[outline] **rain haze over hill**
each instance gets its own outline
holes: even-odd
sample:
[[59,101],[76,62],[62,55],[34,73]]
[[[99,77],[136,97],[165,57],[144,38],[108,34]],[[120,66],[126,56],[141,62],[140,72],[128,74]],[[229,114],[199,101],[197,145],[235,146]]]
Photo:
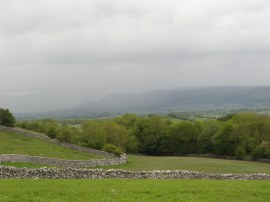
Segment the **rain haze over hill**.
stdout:
[[266,0],[230,0],[217,2],[213,0],[182,0],[150,0],[146,1],[130,0],[64,0],[23,0],[1,0],[0,5],[0,107],[9,108],[15,112],[42,112],[76,108],[88,106],[110,95],[118,93],[141,94],[158,90],[172,91],[184,89],[219,86],[270,86],[269,76],[270,72],[270,2]]

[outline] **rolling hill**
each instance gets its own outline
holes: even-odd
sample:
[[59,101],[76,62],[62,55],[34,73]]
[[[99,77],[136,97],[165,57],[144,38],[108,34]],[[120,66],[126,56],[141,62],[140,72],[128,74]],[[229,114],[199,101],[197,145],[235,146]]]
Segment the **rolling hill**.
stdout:
[[107,115],[112,116],[124,113],[138,113],[142,114],[155,113],[182,112],[202,111],[211,110],[229,110],[253,108],[264,108],[270,106],[270,86],[236,87],[231,86],[229,87],[215,87],[193,88],[174,90],[167,90],[151,91],[146,93],[136,94],[127,93],[115,94],[110,95],[96,102],[87,102],[77,107],[64,110],[58,110],[41,113],[23,114],[16,114],[17,117],[35,118],[46,117],[55,117],[59,118],[64,117],[106,117]]
[[213,106],[213,108],[216,107],[230,106],[249,107],[259,105],[270,105],[270,87],[213,87],[211,88],[199,88],[179,90],[156,91],[152,91],[147,93],[141,94],[114,94],[104,98],[98,102],[90,104],[89,105],[88,109],[92,109],[93,111],[110,112],[124,112],[146,110],[154,110],[156,111],[168,109],[172,109],[176,108],[181,109],[190,108],[190,105],[195,110],[201,107]]

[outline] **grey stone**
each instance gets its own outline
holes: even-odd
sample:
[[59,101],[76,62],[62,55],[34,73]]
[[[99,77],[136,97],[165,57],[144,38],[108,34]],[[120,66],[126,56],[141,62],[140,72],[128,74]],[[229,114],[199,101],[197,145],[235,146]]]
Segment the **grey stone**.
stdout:
[[176,170],[164,171],[160,170],[150,171],[131,171],[112,169],[108,170],[100,169],[87,169],[65,168],[41,168],[37,169],[19,168],[12,167],[6,166],[0,166],[0,179],[7,179],[11,178],[22,179],[99,179],[103,178],[124,179],[199,179],[222,180],[270,180],[270,174],[224,174],[216,173],[218,174],[209,173],[205,173],[189,171]]

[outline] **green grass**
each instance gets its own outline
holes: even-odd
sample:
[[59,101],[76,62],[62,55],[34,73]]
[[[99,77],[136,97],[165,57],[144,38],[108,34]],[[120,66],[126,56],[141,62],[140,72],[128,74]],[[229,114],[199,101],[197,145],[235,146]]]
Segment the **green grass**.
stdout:
[[81,160],[101,158],[100,156],[66,148],[44,141],[34,138],[28,137],[11,132],[1,131],[0,129],[0,154],[20,154],[36,156],[41,156],[55,158],[66,159],[77,160]]
[[216,159],[208,158],[186,157],[160,157],[146,156],[142,156],[128,155],[128,163],[126,164],[115,166],[111,166],[108,168],[113,168],[129,170],[186,170],[203,172],[214,173],[270,173],[270,164],[268,163],[249,162],[245,161],[230,160]]
[[49,201],[56,201],[60,202],[67,201],[79,201],[84,202],[86,201],[97,202],[95,201],[104,202],[116,201],[115,202],[127,201],[131,202],[136,201],[140,202],[149,201],[159,202],[180,201],[226,201],[249,202],[270,201],[270,181],[222,181],[200,180],[113,180],[109,179],[95,180],[15,180],[0,180],[0,201],[6,202],[10,201],[14,202]]

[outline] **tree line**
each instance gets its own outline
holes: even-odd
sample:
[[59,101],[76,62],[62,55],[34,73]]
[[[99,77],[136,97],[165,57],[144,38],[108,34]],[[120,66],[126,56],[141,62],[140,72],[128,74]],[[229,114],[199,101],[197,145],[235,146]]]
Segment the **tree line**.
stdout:
[[129,153],[138,153],[152,155],[176,155],[199,154],[208,154],[232,156],[240,159],[247,158],[257,159],[260,158],[266,158],[270,159],[270,116],[253,113],[237,113],[239,114],[229,115],[220,119],[204,121],[173,121],[166,117],[153,115],[146,117],[142,117],[132,114],[126,114],[122,116],[104,120],[87,120],[80,124],[75,126],[64,124],[52,119],[47,119],[18,123],[19,127],[44,133],[53,138],[83,146],[98,149],[108,148],[112,151],[112,147],[119,152],[119,150]]

